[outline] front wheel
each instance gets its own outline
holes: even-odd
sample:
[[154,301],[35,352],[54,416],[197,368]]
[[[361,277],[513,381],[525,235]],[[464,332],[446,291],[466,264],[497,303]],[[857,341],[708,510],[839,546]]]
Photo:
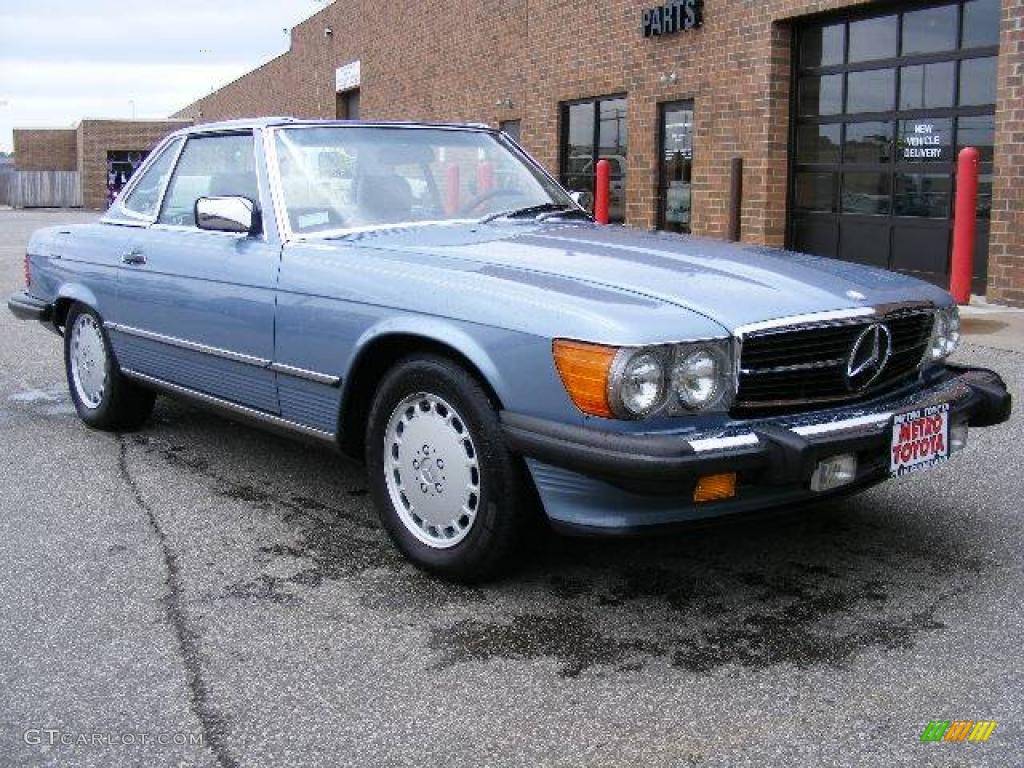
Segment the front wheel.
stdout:
[[384,527],[403,554],[419,567],[444,577],[463,582],[479,581],[496,574],[506,563],[520,537],[524,519],[519,502],[522,474],[519,465],[505,447],[495,409],[475,377],[454,362],[436,356],[421,356],[404,359],[389,372],[379,388],[367,423],[366,458],[374,500]]
[[125,430],[136,429],[150,416],[155,400],[154,394],[137,386],[120,373],[100,317],[90,308],[81,304],[76,304],[69,310],[65,325],[65,356],[66,376],[71,397],[80,418],[90,427],[106,430]]

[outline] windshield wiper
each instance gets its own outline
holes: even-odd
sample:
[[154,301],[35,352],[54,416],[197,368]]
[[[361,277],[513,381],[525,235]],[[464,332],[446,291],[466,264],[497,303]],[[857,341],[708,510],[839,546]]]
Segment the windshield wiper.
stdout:
[[488,223],[500,218],[512,218],[548,212],[557,213],[572,210],[573,206],[549,202],[519,208],[490,214],[480,219],[479,223],[483,224]]

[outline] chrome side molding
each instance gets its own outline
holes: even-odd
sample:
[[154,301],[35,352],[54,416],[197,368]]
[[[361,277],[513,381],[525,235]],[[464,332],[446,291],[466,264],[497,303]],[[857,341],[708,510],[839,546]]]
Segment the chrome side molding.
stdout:
[[128,335],[173,346],[179,348],[202,353],[258,367],[268,367],[271,361],[266,359],[206,345],[117,323],[105,322],[104,326],[108,329]]
[[341,382],[340,377],[272,361],[268,359],[249,355],[211,346],[112,322],[105,322],[103,326],[109,330],[187,350],[201,353],[269,370],[278,373],[308,380],[333,387],[339,386]]
[[218,397],[201,392],[129,369],[125,368],[120,372],[129,379],[173,397],[184,399],[223,412],[226,416],[233,417],[282,433],[306,438],[336,447],[336,433],[324,431]]
[[336,388],[342,381],[339,377],[281,363],[273,362],[267,367],[274,372],[309,380]]

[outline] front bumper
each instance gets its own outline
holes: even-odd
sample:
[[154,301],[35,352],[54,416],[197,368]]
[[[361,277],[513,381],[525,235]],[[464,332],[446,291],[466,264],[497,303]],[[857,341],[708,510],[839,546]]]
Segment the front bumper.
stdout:
[[[665,522],[675,522],[785,504],[819,496],[808,487],[818,461],[837,454],[856,453],[859,467],[854,487],[862,487],[886,478],[894,414],[948,402],[951,423],[982,427],[1007,421],[1011,411],[1011,398],[1001,377],[989,370],[948,366],[914,387],[874,401],[826,411],[728,423],[710,432],[641,435],[612,433],[588,427],[572,426],[505,412],[501,414],[503,430],[510,448],[526,458],[550,518],[564,528],[600,529],[611,532]],[[737,471],[741,490],[734,500],[696,505],[691,501],[693,486],[698,476]],[[596,502],[588,511],[587,495]],[[614,506],[619,512],[603,514]]]
[[8,308],[18,318],[24,320],[37,320],[43,322],[49,321],[52,317],[53,305],[35,297],[25,291],[21,291],[11,295],[8,299]]

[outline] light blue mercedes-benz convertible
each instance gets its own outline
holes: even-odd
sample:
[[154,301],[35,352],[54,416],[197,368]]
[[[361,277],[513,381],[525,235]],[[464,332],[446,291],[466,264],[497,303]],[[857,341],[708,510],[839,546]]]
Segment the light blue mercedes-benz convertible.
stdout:
[[571,532],[618,533],[823,498],[942,463],[965,444],[968,429],[1006,421],[1012,402],[998,374],[946,364],[959,341],[958,311],[946,291],[896,273],[780,250],[595,225],[583,207],[507,136],[483,126],[317,122],[281,118],[211,124],[172,134],[155,150],[100,223],[37,231],[26,254],[26,289],[8,299],[15,315],[39,320],[63,334],[68,385],[80,418],[95,429],[136,429],[146,422],[157,393],[186,398],[266,426],[327,443],[364,460],[381,520],[396,544],[415,564],[450,578],[469,580],[491,576],[513,553],[538,502],[555,528]]

